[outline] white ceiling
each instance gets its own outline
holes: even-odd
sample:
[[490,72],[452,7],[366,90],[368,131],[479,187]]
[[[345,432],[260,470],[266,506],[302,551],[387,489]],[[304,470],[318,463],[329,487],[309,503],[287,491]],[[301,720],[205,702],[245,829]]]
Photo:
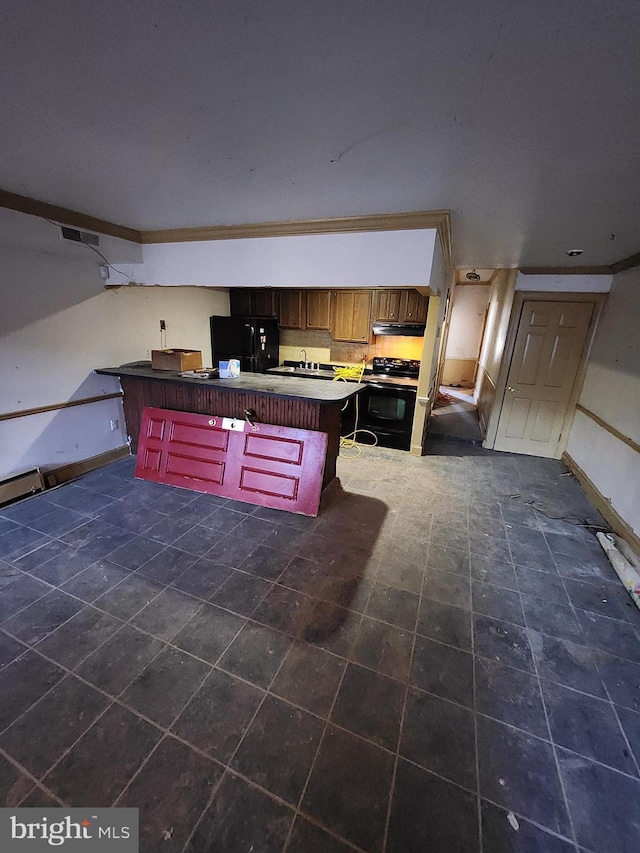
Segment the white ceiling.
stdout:
[[[436,3],[419,0],[196,0],[187,3],[147,0],[24,0],[3,5],[0,33],[0,187],[140,229],[180,227],[451,208],[455,261],[460,266],[587,265],[610,263],[640,251],[640,4],[635,0],[525,0],[464,0]],[[564,253],[568,248],[584,248],[584,255],[572,261]]]

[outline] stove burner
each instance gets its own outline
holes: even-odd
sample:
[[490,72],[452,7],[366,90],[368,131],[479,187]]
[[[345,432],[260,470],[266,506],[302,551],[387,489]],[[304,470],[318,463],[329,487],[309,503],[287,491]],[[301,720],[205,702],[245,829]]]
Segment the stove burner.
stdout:
[[397,359],[382,357],[374,357],[372,363],[373,374],[404,377],[418,377],[420,366],[420,361],[416,360],[402,359]]

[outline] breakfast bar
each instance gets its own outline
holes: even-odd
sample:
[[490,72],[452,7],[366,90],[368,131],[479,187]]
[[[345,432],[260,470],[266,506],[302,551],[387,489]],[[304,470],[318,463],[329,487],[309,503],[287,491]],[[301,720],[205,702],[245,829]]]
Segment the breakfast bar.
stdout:
[[152,369],[149,361],[120,366],[96,369],[96,373],[118,376],[124,393],[123,403],[126,423],[133,453],[137,453],[140,428],[144,407],[154,407],[198,414],[243,419],[247,410],[252,410],[258,423],[291,427],[327,433],[328,439],[323,481],[323,488],[336,476],[336,460],[339,452],[341,411],[347,400],[362,391],[365,386],[359,383],[335,382],[285,375],[244,373],[233,379],[184,377],[178,371],[161,371]]

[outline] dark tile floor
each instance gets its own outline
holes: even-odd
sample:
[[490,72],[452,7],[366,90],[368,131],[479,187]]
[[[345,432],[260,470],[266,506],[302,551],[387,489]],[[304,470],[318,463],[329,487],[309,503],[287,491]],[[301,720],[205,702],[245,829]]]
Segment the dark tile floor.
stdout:
[[578,486],[558,462],[490,453],[474,446],[434,441],[423,459],[378,448],[339,463],[340,482],[326,490],[318,520],[294,516],[134,480],[129,459],[0,512],[0,805],[139,806],[143,851],[335,853],[350,850],[434,853],[635,852],[640,848],[640,615],[625,594],[585,522],[600,522]]

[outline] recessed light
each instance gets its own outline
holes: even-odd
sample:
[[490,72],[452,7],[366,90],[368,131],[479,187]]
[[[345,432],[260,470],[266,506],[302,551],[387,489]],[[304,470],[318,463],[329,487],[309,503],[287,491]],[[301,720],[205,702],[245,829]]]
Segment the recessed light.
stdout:
[[471,272],[467,272],[465,278],[470,281],[479,281],[481,277],[476,271],[475,268]]
[[579,256],[583,254],[583,250],[581,249],[573,249],[566,251],[566,253],[569,257],[574,257]]

